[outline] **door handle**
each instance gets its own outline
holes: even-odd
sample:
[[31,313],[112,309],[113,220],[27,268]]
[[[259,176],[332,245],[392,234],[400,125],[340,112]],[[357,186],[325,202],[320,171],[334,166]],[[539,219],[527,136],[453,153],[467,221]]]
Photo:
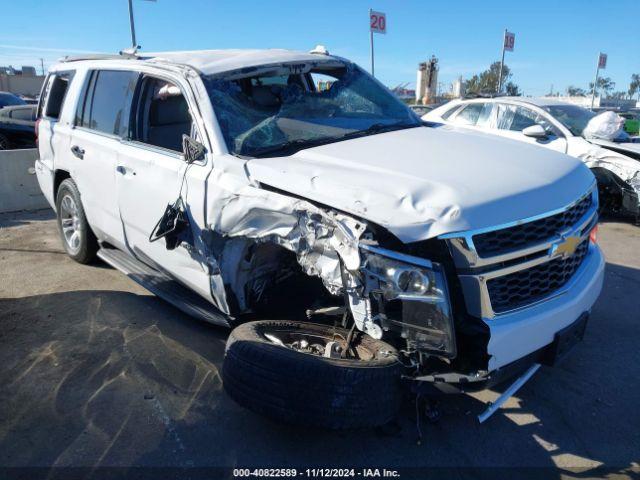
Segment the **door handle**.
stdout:
[[80,159],[83,159],[85,151],[85,150],[80,147],[76,145],[75,145],[71,147],[71,151],[73,154],[75,156]]
[[133,175],[136,175],[136,172],[130,169],[128,169],[124,166],[123,165],[119,165],[116,167],[116,171],[121,174],[124,175],[126,175],[128,171]]

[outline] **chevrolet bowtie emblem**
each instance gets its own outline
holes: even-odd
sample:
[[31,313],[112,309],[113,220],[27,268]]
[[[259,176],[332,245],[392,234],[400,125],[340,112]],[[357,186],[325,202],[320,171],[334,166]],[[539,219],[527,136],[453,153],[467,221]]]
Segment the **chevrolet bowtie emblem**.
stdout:
[[581,238],[577,236],[572,236],[568,237],[564,237],[559,241],[557,243],[553,244],[550,250],[550,257],[556,257],[560,256],[564,258],[568,257],[574,254],[580,242]]

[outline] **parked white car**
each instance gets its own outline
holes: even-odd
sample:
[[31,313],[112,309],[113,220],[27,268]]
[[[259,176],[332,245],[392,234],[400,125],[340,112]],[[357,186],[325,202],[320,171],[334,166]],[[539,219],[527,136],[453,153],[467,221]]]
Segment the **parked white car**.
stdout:
[[597,114],[582,107],[546,98],[514,97],[497,97],[454,100],[422,116],[423,121],[453,125],[520,141],[565,153],[581,160],[591,169],[598,180],[601,206],[606,211],[619,212],[639,218],[640,212],[640,144],[583,137],[583,133],[588,124]]
[[234,327],[228,342],[222,374],[225,390],[242,405],[279,420],[337,428],[384,424],[399,411],[401,378],[417,392],[479,390],[519,373],[528,379],[542,363],[554,364],[583,336],[589,313],[602,288],[604,259],[596,243],[598,199],[594,176],[582,163],[566,155],[485,135],[468,135],[449,129],[428,128],[382,84],[350,61],[323,53],[264,50],[200,51],[69,59],[51,68],[39,104],[37,176],[43,193],[56,211],[64,248],[73,259],[88,264],[96,255],[184,311],[215,324]]

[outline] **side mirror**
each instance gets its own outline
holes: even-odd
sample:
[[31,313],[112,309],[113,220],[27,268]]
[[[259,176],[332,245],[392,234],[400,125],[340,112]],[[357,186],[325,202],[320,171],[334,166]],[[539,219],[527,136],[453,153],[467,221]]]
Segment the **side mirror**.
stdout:
[[197,161],[201,161],[205,159],[206,150],[204,146],[199,142],[191,137],[183,134],[182,140],[183,150],[185,161],[189,164],[193,163]]
[[538,124],[527,127],[521,131],[526,136],[539,139],[546,138],[548,135],[545,129],[541,125]]

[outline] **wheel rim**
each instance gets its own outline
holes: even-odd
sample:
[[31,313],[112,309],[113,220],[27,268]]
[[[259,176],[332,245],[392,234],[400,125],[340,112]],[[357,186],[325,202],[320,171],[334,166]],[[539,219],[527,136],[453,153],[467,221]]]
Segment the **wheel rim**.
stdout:
[[[314,331],[280,328],[270,328],[261,330],[262,336],[272,344],[306,354],[328,358],[343,358],[343,353],[347,348],[347,341],[345,337],[342,333],[328,331],[325,333],[321,333]],[[391,356],[391,352],[380,350],[375,350],[357,340],[352,342],[346,358],[353,360],[367,361],[382,357]]]
[[69,251],[74,254],[80,250],[81,244],[81,236],[82,232],[81,223],[78,212],[77,204],[71,195],[64,195],[60,205],[60,216],[61,228],[64,240]]

